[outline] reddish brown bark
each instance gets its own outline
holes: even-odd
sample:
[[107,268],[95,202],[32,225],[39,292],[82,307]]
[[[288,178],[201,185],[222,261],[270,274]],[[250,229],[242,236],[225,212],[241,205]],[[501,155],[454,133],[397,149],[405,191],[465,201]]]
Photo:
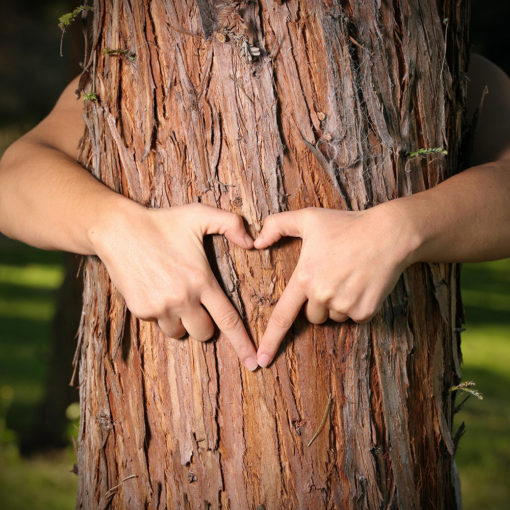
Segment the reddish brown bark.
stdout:
[[[204,0],[162,1],[98,0],[95,4],[90,83],[99,98],[86,106],[87,129],[82,162],[110,187],[148,206],[165,207],[197,201],[241,213],[255,234],[267,214],[309,206],[361,209],[433,186],[457,169],[464,90],[466,7],[465,2],[425,0],[364,1],[306,0],[240,2],[218,16],[218,6]],[[222,336],[209,343],[169,340],[151,323],[131,318],[98,259],[89,258],[85,267],[84,311],[79,349],[82,416],[80,435],[78,508],[249,508],[436,509],[455,508],[451,385],[459,379],[456,267],[432,264],[412,267],[405,273],[375,319],[368,324],[311,325],[298,318],[272,368],[249,373],[242,369],[228,342]],[[299,253],[299,242],[290,240],[267,252],[242,251],[217,235],[209,245],[211,260],[226,291],[243,316],[253,338],[259,340],[273,306],[291,274]],[[447,147],[449,156],[409,157],[417,148]],[[323,417],[329,394],[333,398],[317,440],[307,446]],[[105,49],[129,50],[129,54],[104,54]]]

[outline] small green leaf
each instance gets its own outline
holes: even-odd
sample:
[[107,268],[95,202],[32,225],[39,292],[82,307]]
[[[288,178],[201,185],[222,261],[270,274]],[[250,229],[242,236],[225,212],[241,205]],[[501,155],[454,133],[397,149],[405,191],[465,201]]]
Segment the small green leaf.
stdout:
[[450,391],[463,391],[468,393],[474,396],[480,400],[483,400],[483,394],[482,394],[477,390],[473,388],[477,384],[473,381],[464,381],[457,385],[452,386],[450,387]]
[[95,101],[97,100],[97,95],[94,93],[84,93],[82,97],[82,100],[86,100]]
[[66,27],[70,26],[81,13],[85,11],[91,11],[94,9],[90,6],[84,5],[80,5],[71,12],[64,14],[58,18],[59,23],[58,24],[59,28],[64,32]]
[[425,155],[432,154],[438,154],[447,155],[448,153],[444,148],[440,147],[435,147],[437,148],[421,148],[414,151],[409,154],[409,158],[412,158]]

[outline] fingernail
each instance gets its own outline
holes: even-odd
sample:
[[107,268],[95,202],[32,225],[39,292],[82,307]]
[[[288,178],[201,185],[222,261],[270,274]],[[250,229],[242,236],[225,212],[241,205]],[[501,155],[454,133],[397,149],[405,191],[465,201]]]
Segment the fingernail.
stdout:
[[269,356],[265,354],[261,354],[261,355],[257,357],[258,365],[265,368],[269,365],[270,361],[270,357]]
[[257,362],[256,358],[252,357],[248,358],[247,358],[244,363],[246,368],[250,371],[255,371],[258,367],[259,366]]
[[244,237],[245,241],[248,245],[252,246],[254,241],[253,240],[251,236],[247,234]]

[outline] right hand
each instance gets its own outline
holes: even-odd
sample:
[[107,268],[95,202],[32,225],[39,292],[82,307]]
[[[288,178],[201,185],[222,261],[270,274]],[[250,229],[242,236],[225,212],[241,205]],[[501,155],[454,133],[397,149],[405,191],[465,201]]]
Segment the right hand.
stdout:
[[269,366],[285,336],[304,305],[306,318],[312,323],[322,325],[328,318],[341,323],[350,318],[356,322],[365,322],[371,319],[394,286],[401,274],[410,264],[417,245],[415,232],[408,226],[395,206],[395,202],[382,204],[365,211],[346,211],[323,208],[310,208],[273,214],[265,219],[263,228],[253,245],[258,249],[266,249],[284,236],[301,237],[303,241],[298,262],[286,287],[275,306],[259,345],[258,362],[261,367]]
[[237,311],[222,290],[209,265],[203,246],[203,236],[209,234],[221,234],[242,248],[249,249],[253,247],[253,240],[246,231],[241,216],[219,209],[199,204],[193,204],[162,209],[148,209],[125,199],[121,203],[120,214],[113,214],[101,226],[90,233],[91,240],[97,254],[104,263],[115,286],[123,296],[130,311],[139,319],[156,321],[163,332],[169,337],[180,338],[188,332],[191,337],[201,341],[209,340],[215,332],[213,320],[232,345],[243,364],[251,371],[257,368],[256,353]]

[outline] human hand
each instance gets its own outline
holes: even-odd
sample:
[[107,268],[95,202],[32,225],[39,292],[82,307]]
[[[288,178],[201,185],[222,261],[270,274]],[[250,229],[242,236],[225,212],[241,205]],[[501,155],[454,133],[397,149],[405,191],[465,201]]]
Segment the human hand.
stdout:
[[308,320],[315,324],[321,324],[329,318],[340,323],[350,318],[358,323],[368,321],[376,312],[382,302],[395,285],[400,275],[410,262],[409,257],[411,242],[406,241],[412,237],[405,231],[405,222],[401,222],[393,209],[383,204],[367,211],[357,212],[348,212],[330,209],[310,208],[271,215],[265,219],[263,228],[253,245],[258,249],[264,249],[278,241],[282,236],[301,237],[303,241],[299,260],[285,290],[275,306],[258,349],[257,357],[259,365],[265,367],[272,361],[284,337],[296,318],[302,306],[306,302],[305,313]]
[[246,231],[241,216],[201,204],[194,204],[163,209],[147,209],[133,202],[123,199],[120,214],[115,213],[90,235],[97,254],[104,263],[115,286],[123,296],[130,311],[139,319],[156,321],[163,332],[170,337],[179,338],[188,333],[197,340],[205,341],[214,334],[213,320],[231,343],[243,364],[250,370],[257,368],[255,349],[236,310],[222,290],[211,270],[203,246],[203,235],[219,233],[242,248],[249,249],[253,247],[253,241]]

